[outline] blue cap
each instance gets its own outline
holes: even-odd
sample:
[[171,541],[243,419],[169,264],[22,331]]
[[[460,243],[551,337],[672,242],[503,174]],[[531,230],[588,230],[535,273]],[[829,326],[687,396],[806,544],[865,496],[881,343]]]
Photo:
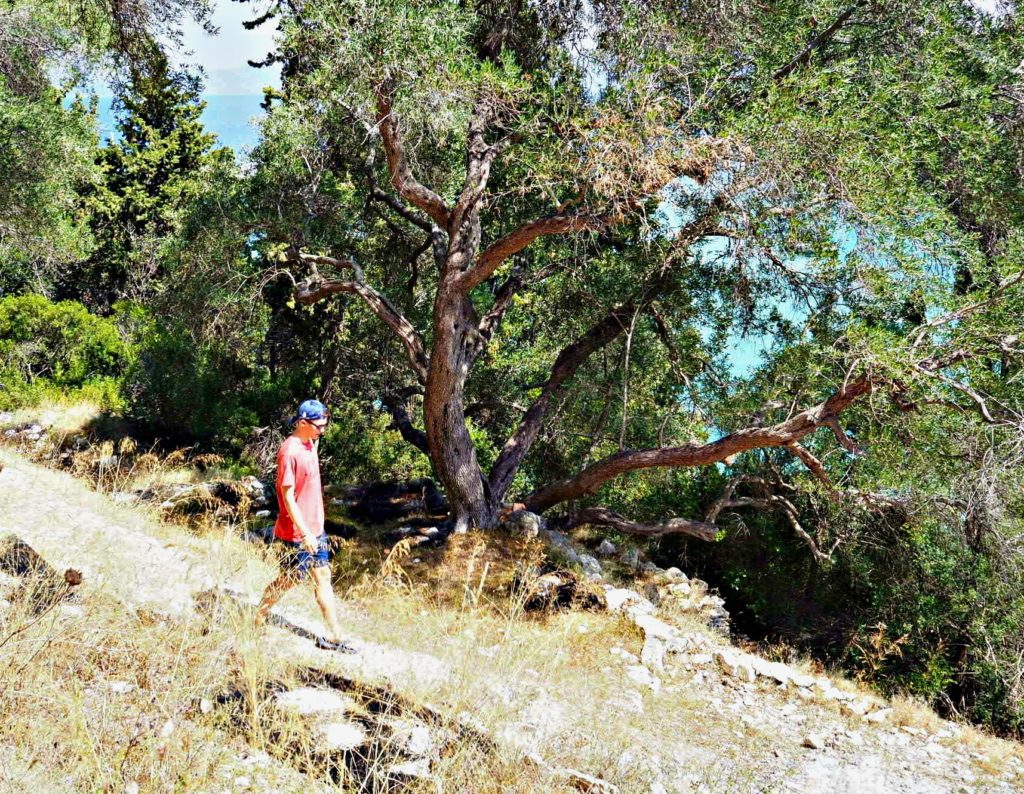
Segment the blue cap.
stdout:
[[318,420],[326,417],[326,408],[323,403],[315,399],[309,399],[300,404],[296,412],[296,415],[289,420],[293,425],[298,421],[303,419],[308,420]]

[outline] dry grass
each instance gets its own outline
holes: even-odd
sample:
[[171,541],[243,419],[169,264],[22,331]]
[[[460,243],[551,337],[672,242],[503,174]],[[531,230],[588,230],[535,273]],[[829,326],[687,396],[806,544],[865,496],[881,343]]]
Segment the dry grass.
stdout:
[[[387,708],[430,706],[449,718],[481,725],[488,734],[539,746],[547,765],[582,769],[615,783],[623,791],[648,791],[664,769],[672,769],[699,791],[743,791],[767,788],[764,767],[779,739],[772,731],[724,715],[709,692],[687,682],[693,671],[666,671],[660,696],[625,684],[623,663],[610,652],[615,646],[639,655],[641,639],[634,626],[616,615],[572,609],[526,613],[523,584],[539,559],[539,546],[496,536],[468,535],[435,549],[403,542],[386,549],[366,538],[340,542],[335,559],[337,591],[345,604],[345,623],[357,637],[440,667],[436,676],[414,676],[402,681],[403,701]],[[273,707],[274,689],[293,686],[309,677],[301,665],[282,662],[252,630],[248,612],[216,598],[207,612],[175,622],[126,609],[95,590],[82,595],[82,615],[57,607],[35,618],[25,597],[0,615],[0,772],[38,790],[123,790],[134,782],[141,791],[223,790],[225,773],[234,774],[243,755],[265,752],[274,760],[261,768],[263,786],[284,791],[351,790],[393,761],[386,734],[371,736],[374,752],[361,760],[360,778],[320,753],[304,722]],[[470,740],[453,742],[434,767],[445,791],[501,792],[574,790],[563,776],[529,763],[506,742],[493,746]],[[178,525],[146,522],[146,533],[218,560],[225,571],[255,592],[273,576],[269,550],[244,544],[231,526],[212,526],[205,534],[184,533]],[[185,451],[170,459],[114,444],[101,452],[132,459],[135,467],[118,474],[129,479],[93,482],[117,490],[216,477],[216,460],[197,473]],[[959,737],[982,773],[993,774],[1021,753],[1019,747],[966,728]],[[918,703],[896,700],[895,724],[934,732],[944,723]],[[140,509],[103,503],[112,525],[127,526],[139,521]],[[317,615],[309,589],[296,588],[281,606]],[[821,676],[822,667],[780,648],[777,653],[803,672]],[[866,694],[856,683],[832,675],[836,688]],[[696,621],[686,630],[704,630]]]
[[[572,609],[527,614],[516,588],[509,589],[508,553],[500,538],[477,536],[459,539],[427,576],[395,576],[395,557],[390,560],[388,578],[364,576],[344,592],[345,601],[359,606],[346,620],[357,637],[436,657],[443,666],[442,675],[405,682],[418,701],[438,704],[448,713],[470,715],[492,735],[513,736],[522,746],[537,745],[550,765],[583,769],[617,784],[623,792],[649,790],[659,776],[650,759],[661,758],[661,765],[715,791],[748,790],[763,773],[756,758],[770,749],[772,736],[746,727],[715,719],[709,712],[709,695],[687,684],[692,672],[667,673],[661,695],[638,689],[625,682],[623,663],[610,651],[617,647],[639,655],[641,640],[635,626],[618,615]],[[492,774],[483,791],[530,790]],[[412,552],[404,556],[412,568],[428,565],[424,556],[414,565]],[[695,620],[692,631],[707,630]],[[529,560],[529,548],[519,550]]]
[[909,727],[926,731],[930,733],[937,733],[946,727],[945,721],[934,712],[927,704],[916,698],[904,696],[896,696],[890,702],[893,712],[892,722],[896,725]]
[[[210,598],[196,614],[185,620],[168,620],[146,611],[131,612],[99,591],[84,592],[77,604],[53,603],[38,613],[38,598],[25,589],[0,616],[0,705],[6,718],[0,723],[0,747],[17,748],[0,775],[16,791],[33,781],[44,790],[126,791],[135,786],[144,792],[221,790],[225,782],[244,773],[257,790],[302,791],[406,790],[382,783],[384,770],[398,759],[399,751],[385,734],[370,732],[368,750],[359,750],[343,764],[324,752],[305,721],[274,706],[275,692],[304,684],[310,673],[306,667],[273,654],[252,628],[251,612],[230,599]],[[473,742],[459,742],[435,765],[447,791],[558,791],[542,769],[523,770],[522,759]],[[243,768],[242,759],[265,752],[270,760],[255,770]],[[373,778],[379,784],[362,789]],[[389,709],[397,713],[404,703]]]
[[218,768],[238,756],[239,742],[226,730],[222,713],[203,713],[202,703],[215,701],[237,680],[246,680],[246,671],[259,667],[258,655],[239,653],[238,634],[246,629],[241,621],[220,616],[213,620],[166,621],[144,614],[132,614],[99,592],[86,593],[78,606],[57,605],[41,615],[32,615],[31,596],[19,598],[0,618],[0,706],[6,718],[0,724],[0,744],[15,747],[25,768],[45,770],[47,779],[60,784],[49,790],[122,791],[134,784],[144,791],[195,790],[212,781]]

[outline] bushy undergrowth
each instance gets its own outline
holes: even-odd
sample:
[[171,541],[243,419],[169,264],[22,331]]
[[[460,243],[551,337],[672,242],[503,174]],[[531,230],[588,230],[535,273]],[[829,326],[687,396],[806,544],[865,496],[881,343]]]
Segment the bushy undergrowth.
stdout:
[[196,341],[188,328],[178,323],[149,319],[141,327],[135,340],[138,352],[136,360],[126,379],[125,389],[133,415],[150,425],[172,435],[197,439],[223,450],[240,449],[251,429],[263,423],[279,404],[288,384],[272,382],[251,367],[237,349],[214,339]]
[[42,296],[30,294],[0,299],[0,402],[0,407],[8,409],[35,402],[55,394],[75,393],[110,407],[116,407],[120,403],[119,383],[130,363],[132,350],[113,321],[90,314],[84,306],[72,301],[52,302]]
[[745,516],[744,529],[730,533],[725,542],[709,547],[692,544],[683,552],[693,568],[725,592],[737,629],[752,636],[782,641],[847,670],[889,694],[907,694],[924,699],[945,713],[956,714],[1004,733],[1019,735],[1024,731],[1024,694],[1020,682],[1024,673],[1024,574],[994,534],[971,543],[954,523],[923,515],[896,525],[855,526],[857,541],[840,547],[827,565],[815,562],[788,525],[770,515]]
[[233,343],[211,339],[197,339],[183,323],[159,319],[137,304],[120,302],[109,318],[91,314],[85,306],[73,301],[53,302],[37,293],[0,299],[0,409],[6,410],[58,401],[87,401],[105,409],[128,412],[157,435],[198,442],[221,451],[240,452],[254,427],[273,423],[296,387],[288,377],[271,380],[263,369],[252,366],[250,350],[241,350]]

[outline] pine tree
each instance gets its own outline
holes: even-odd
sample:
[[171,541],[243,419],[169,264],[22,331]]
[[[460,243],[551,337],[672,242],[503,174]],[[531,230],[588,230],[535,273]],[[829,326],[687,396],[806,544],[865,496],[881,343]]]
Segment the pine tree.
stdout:
[[216,147],[216,136],[205,131],[200,118],[206,104],[201,98],[202,83],[198,76],[171,67],[166,57],[162,55],[144,69],[135,67],[115,106],[118,136],[100,150],[98,160],[103,178],[84,195],[96,241],[95,250],[66,286],[69,293],[97,309],[105,309],[118,299],[130,296],[140,297],[158,288],[165,271],[165,246],[180,228],[185,210],[202,193],[205,173],[232,160],[231,149]]

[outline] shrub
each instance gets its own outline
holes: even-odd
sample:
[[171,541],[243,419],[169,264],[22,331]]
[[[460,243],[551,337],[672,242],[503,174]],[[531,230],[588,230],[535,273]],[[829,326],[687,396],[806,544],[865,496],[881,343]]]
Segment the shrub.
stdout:
[[131,361],[131,348],[112,321],[89,313],[83,305],[72,301],[54,302],[37,293],[0,299],[0,382],[4,386],[0,402],[6,407],[28,404],[48,393],[87,389],[95,396],[100,396],[106,405],[116,402],[118,382]]
[[160,434],[185,443],[195,442],[223,453],[236,454],[241,451],[254,428],[274,423],[282,413],[282,406],[294,404],[297,374],[287,371],[272,377],[258,362],[259,347],[254,340],[235,336],[215,337],[197,334],[182,321],[141,315],[137,310],[130,313],[138,353],[126,377],[125,390],[132,415]]
[[721,587],[732,611],[734,628],[750,636],[784,641],[852,673],[889,694],[910,694],[924,699],[946,713],[955,712],[1006,733],[1020,734],[1024,726],[1024,665],[1024,571],[996,532],[973,544],[955,522],[922,509],[902,522],[860,523],[865,517],[847,514],[847,527],[858,540],[839,547],[830,565],[818,565],[784,522],[772,514],[744,515],[745,531],[732,531],[727,542],[712,546],[687,544],[685,552],[696,574]]

